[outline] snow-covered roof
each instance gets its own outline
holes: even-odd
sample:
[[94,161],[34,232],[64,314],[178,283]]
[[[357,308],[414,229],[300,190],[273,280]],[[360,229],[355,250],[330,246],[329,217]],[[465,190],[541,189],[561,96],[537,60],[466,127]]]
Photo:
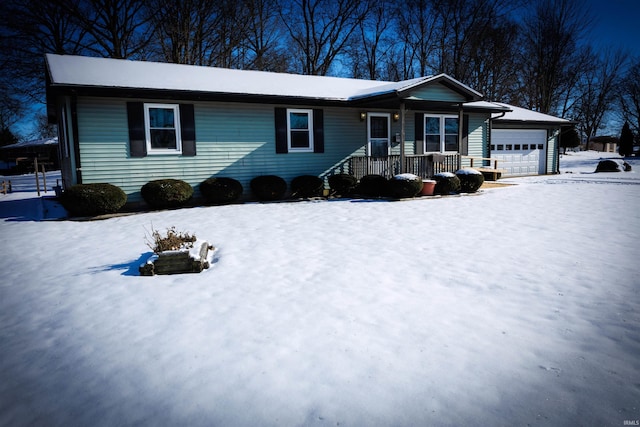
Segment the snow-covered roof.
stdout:
[[419,85],[444,79],[455,86],[475,97],[481,98],[481,94],[447,75],[430,76],[397,82],[366,80],[359,79],[241,70],[189,65],[67,55],[46,54],[51,86],[67,86],[111,88],[128,88],[158,90],[169,90],[226,94],[271,96],[346,101],[399,92],[409,90]]
[[58,137],[54,137],[52,138],[39,139],[37,140],[23,141],[2,147],[3,149],[16,148],[22,148],[39,146],[48,145],[53,145],[58,144]]
[[509,109],[503,116],[495,117],[494,122],[530,122],[556,124],[569,124],[573,123],[569,120],[546,114],[541,113],[523,108],[503,103],[496,103],[495,104],[505,107]]
[[506,112],[511,111],[509,106],[506,104],[502,104],[494,102],[484,101],[474,101],[472,102],[468,102],[464,104],[465,109],[491,110],[501,112]]

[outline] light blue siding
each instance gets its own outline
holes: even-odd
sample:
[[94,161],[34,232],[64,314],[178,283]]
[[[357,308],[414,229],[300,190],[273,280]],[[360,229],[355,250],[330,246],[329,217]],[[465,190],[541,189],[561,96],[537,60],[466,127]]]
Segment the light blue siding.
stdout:
[[[484,114],[473,113],[468,115],[469,119],[468,151],[468,156],[479,157],[489,158],[489,153],[487,141],[488,124],[487,122],[488,116]],[[469,166],[470,160],[468,159],[463,159],[462,166]],[[476,161],[474,166],[478,164]]]
[[129,158],[129,144],[126,99],[82,98],[78,100],[78,121],[83,183],[108,182],[121,187],[128,195],[130,201],[140,200],[139,190],[147,181],[164,178],[178,178],[189,182],[196,190],[200,182],[212,176],[228,176],[240,180],[248,194],[250,180],[258,175],[276,174],[288,181],[299,175],[307,174],[325,176],[343,169],[345,160],[354,155],[364,155],[366,148],[366,122],[359,121],[359,110],[348,108],[324,108],[324,127],[325,153],[298,153],[276,154],[275,149],[274,105],[222,103],[194,103],[197,154],[194,158],[177,155],[149,155],[143,158]]
[[[480,113],[464,113],[469,116],[469,120],[468,155],[480,157],[488,157],[489,152],[487,142],[488,126],[487,122],[489,115]],[[406,113],[405,142],[405,149],[407,154],[413,154],[418,153],[415,144],[415,116],[414,112]],[[427,112],[425,113],[444,114],[440,112]]]
[[[126,99],[81,97],[77,104],[77,118],[82,177],[83,183],[108,182],[123,189],[131,202],[140,201],[140,187],[153,179],[172,178],[182,179],[191,184],[199,195],[198,186],[205,179],[214,176],[228,176],[240,181],[249,195],[249,181],[258,175],[275,174],[290,182],[296,176],[308,174],[324,177],[339,172],[348,172],[346,162],[352,155],[367,155],[367,121],[360,121],[361,108],[323,108],[325,153],[299,153],[275,154],[275,105],[203,102],[194,103],[197,154],[194,158],[177,155],[148,155],[142,158],[130,158]],[[481,114],[470,114],[469,155],[486,156],[486,116]],[[414,154],[414,112],[407,112],[405,119],[405,154]],[[391,119],[391,154],[400,154],[400,144],[395,142],[395,135],[401,133],[401,122]],[[375,110],[393,115],[394,110]]]
[[440,84],[432,84],[412,90],[405,98],[433,101],[460,102],[465,102],[466,98],[459,93]]
[[547,156],[546,163],[546,167],[545,174],[553,174],[557,169],[557,159],[556,153],[558,149],[558,145],[559,129],[552,129],[548,131],[547,148],[546,156]]

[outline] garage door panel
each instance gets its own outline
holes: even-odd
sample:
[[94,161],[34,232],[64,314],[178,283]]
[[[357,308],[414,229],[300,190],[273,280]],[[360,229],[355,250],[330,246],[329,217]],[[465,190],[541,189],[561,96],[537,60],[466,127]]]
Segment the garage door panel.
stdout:
[[545,144],[547,135],[546,130],[519,129],[494,129],[492,132],[492,138],[491,157],[499,160],[499,167],[506,170],[505,176],[530,175],[535,174],[544,173]]

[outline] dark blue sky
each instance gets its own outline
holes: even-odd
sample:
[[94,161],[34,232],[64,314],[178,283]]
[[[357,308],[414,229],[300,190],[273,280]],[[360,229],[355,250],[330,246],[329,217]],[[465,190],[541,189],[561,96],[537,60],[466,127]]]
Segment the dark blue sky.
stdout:
[[594,47],[622,47],[627,49],[635,56],[640,57],[640,0],[586,0],[592,10],[594,18],[594,23],[590,33]]

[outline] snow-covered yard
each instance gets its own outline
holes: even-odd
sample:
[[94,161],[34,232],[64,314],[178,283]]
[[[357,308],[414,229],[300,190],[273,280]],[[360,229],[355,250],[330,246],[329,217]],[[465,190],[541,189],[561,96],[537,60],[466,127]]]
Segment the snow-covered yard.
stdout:
[[[16,193],[0,196],[0,230],[3,240],[0,262],[0,425],[104,426],[125,425],[253,426],[580,425],[623,425],[640,421],[640,162],[633,161],[633,172],[593,174],[599,153],[574,153],[562,157],[560,175],[510,179],[516,186],[484,190],[480,195],[389,202],[361,200],[237,205],[153,212],[89,222],[33,220],[56,215],[55,204],[34,202],[33,177],[14,178]],[[149,255],[144,233],[171,227],[194,233],[219,248],[213,266],[201,274],[145,277],[137,275],[138,264]]]

